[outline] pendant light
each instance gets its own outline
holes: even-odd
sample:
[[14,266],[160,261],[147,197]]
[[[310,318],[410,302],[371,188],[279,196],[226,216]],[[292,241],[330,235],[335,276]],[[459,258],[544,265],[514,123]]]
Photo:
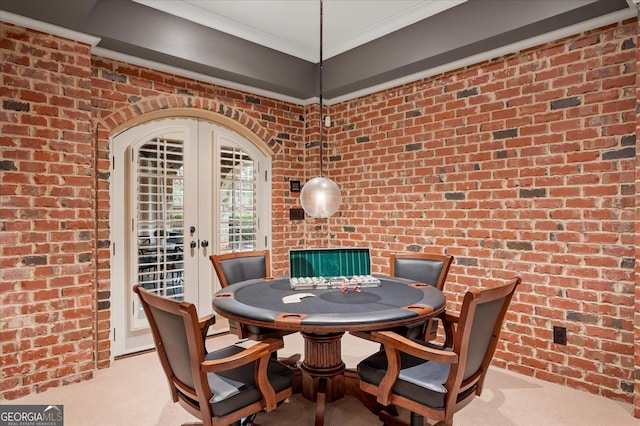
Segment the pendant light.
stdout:
[[303,187],[300,194],[300,198],[302,206],[306,213],[312,217],[317,218],[327,218],[333,215],[338,209],[341,203],[341,194],[338,185],[332,180],[323,176],[323,127],[324,123],[323,108],[323,2],[320,0],[320,60],[319,64],[320,86],[319,104],[320,112],[319,128],[320,172],[320,176],[309,180]]

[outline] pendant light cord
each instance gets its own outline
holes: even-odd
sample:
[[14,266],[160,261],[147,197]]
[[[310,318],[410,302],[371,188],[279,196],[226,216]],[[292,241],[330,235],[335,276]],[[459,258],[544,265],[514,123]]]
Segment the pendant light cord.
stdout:
[[319,109],[320,107],[319,116],[320,120],[319,125],[319,140],[320,146],[319,150],[320,154],[320,176],[324,178],[323,167],[323,98],[323,2],[324,1],[320,0],[320,46],[319,79]]

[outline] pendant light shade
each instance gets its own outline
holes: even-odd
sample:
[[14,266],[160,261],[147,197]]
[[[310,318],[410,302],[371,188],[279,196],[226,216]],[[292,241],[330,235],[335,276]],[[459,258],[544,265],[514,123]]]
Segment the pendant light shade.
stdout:
[[315,218],[327,218],[333,215],[338,209],[341,203],[341,194],[338,185],[330,179],[323,176],[323,126],[324,122],[323,113],[323,5],[322,0],[320,0],[320,60],[319,64],[320,68],[320,99],[319,103],[320,111],[319,129],[320,169],[320,176],[309,180],[303,187],[300,194],[300,200],[303,208],[308,215]]
[[330,179],[323,177],[315,177],[306,183],[301,190],[300,197],[302,206],[306,213],[315,218],[327,218],[333,215],[338,209],[341,203],[341,194],[338,185]]

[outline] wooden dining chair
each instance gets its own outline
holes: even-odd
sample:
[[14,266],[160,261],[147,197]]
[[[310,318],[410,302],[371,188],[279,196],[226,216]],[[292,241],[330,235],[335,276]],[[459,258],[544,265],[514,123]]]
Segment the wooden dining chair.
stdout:
[[[442,291],[444,287],[449,270],[454,258],[453,256],[433,253],[413,253],[392,253],[390,256],[390,276],[407,279],[418,282],[429,284],[437,288]],[[392,331],[409,338],[418,338],[426,340],[433,340],[437,337],[438,320],[434,318],[429,320],[405,326],[396,327]]]
[[[156,295],[137,285],[132,289],[138,295],[151,328],[158,355],[169,383],[172,399],[208,426],[237,425],[250,425],[255,414],[261,411],[272,412],[278,403],[292,395],[294,375],[290,369],[272,358],[270,354],[282,347],[282,340],[265,340],[247,348],[233,345],[205,353],[202,330],[205,326],[199,322],[195,307],[192,303],[181,302]],[[211,318],[206,323],[211,325]]]
[[[219,281],[223,288],[246,280],[271,277],[270,256],[270,250],[262,250],[258,251],[239,252],[220,254],[213,254],[209,256]],[[260,341],[266,339],[276,338],[280,339],[286,335],[295,333],[291,331],[278,330],[246,324],[239,324],[235,321],[229,320],[230,331],[242,338],[247,338]],[[281,362],[293,366],[300,360],[301,354],[295,354],[287,358],[280,358]]]
[[397,406],[411,411],[411,426],[425,425],[425,418],[438,421],[437,425],[452,425],[454,413],[464,407],[477,395],[481,394],[486,373],[493,358],[503,321],[513,295],[521,280],[515,278],[502,285],[490,288],[473,289],[465,294],[459,315],[447,312],[443,316],[446,333],[446,342],[442,348],[424,341],[409,339],[391,331],[373,331],[370,338],[382,344],[384,349],[360,362],[357,367],[361,390],[374,396],[380,404],[389,407],[378,412],[380,419],[385,425],[392,426],[410,424],[395,415]]

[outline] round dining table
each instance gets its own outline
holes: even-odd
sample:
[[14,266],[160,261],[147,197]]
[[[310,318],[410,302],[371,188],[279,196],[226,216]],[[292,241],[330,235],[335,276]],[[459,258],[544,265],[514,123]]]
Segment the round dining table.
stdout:
[[345,332],[361,332],[390,329],[395,327],[424,321],[444,312],[446,299],[443,293],[431,285],[399,278],[378,277],[380,286],[297,290],[292,288],[288,277],[249,280],[228,286],[215,294],[212,301],[214,310],[225,318],[245,324],[280,330],[299,331],[304,339],[304,358],[300,368],[302,375],[302,395],[311,400],[317,401],[316,424],[322,424],[325,401],[334,401],[345,396],[345,367],[341,353],[341,339]]

